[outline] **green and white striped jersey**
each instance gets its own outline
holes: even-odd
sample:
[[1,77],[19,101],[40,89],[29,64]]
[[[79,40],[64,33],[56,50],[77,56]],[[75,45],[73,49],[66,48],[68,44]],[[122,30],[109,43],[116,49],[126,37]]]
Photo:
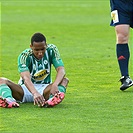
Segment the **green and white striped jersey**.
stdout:
[[[20,73],[25,71],[29,71],[31,76],[31,81],[35,84],[48,84],[52,82],[51,79],[51,65],[54,64],[52,65],[56,68],[60,66],[64,66],[62,59],[61,60],[60,55],[57,47],[53,44],[48,44],[44,55],[42,59],[40,60],[37,59],[33,54],[32,49],[29,49],[31,48],[25,50],[19,55],[18,60],[18,70]],[[20,85],[24,83],[22,79],[23,78],[20,78],[19,83]]]

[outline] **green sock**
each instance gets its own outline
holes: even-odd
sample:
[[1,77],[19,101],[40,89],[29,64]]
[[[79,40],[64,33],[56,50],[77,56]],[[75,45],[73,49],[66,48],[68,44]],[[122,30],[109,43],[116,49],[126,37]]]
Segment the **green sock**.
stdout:
[[13,98],[12,95],[11,89],[5,84],[1,84],[3,85],[0,85],[0,96],[2,96],[4,98]]
[[[59,92],[61,92],[65,93],[66,92],[66,88],[64,86],[60,85],[58,87]],[[50,95],[49,99],[53,97],[53,95]]]
[[59,84],[58,89],[59,91],[65,93],[66,93],[66,88],[64,86],[60,85]]

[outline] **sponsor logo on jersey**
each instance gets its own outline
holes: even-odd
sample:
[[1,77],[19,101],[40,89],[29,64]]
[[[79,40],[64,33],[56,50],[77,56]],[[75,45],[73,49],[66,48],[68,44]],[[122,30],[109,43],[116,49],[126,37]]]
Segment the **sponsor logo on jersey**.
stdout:
[[37,81],[41,81],[45,79],[49,74],[48,70],[44,69],[45,70],[41,70],[35,73],[32,77],[33,79]]

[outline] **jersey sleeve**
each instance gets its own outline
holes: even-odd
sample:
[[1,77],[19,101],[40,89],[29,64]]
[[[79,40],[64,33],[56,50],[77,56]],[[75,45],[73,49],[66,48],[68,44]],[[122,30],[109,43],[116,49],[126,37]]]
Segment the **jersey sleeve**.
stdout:
[[52,63],[55,68],[59,67],[60,66],[64,66],[64,64],[60,56],[60,54],[58,48],[54,45],[52,45],[52,56],[51,54],[52,58]]
[[29,71],[29,68],[28,67],[30,62],[30,58],[28,54],[26,52],[22,52],[18,57],[18,70],[21,74],[21,72]]

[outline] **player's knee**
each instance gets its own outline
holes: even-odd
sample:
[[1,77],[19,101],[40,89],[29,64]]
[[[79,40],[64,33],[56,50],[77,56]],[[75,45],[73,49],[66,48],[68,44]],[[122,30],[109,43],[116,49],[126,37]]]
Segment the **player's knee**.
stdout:
[[128,34],[124,33],[120,33],[118,34],[117,35],[117,43],[122,44],[128,43],[128,37],[129,39]]
[[7,84],[8,79],[3,77],[0,77],[0,84]]

